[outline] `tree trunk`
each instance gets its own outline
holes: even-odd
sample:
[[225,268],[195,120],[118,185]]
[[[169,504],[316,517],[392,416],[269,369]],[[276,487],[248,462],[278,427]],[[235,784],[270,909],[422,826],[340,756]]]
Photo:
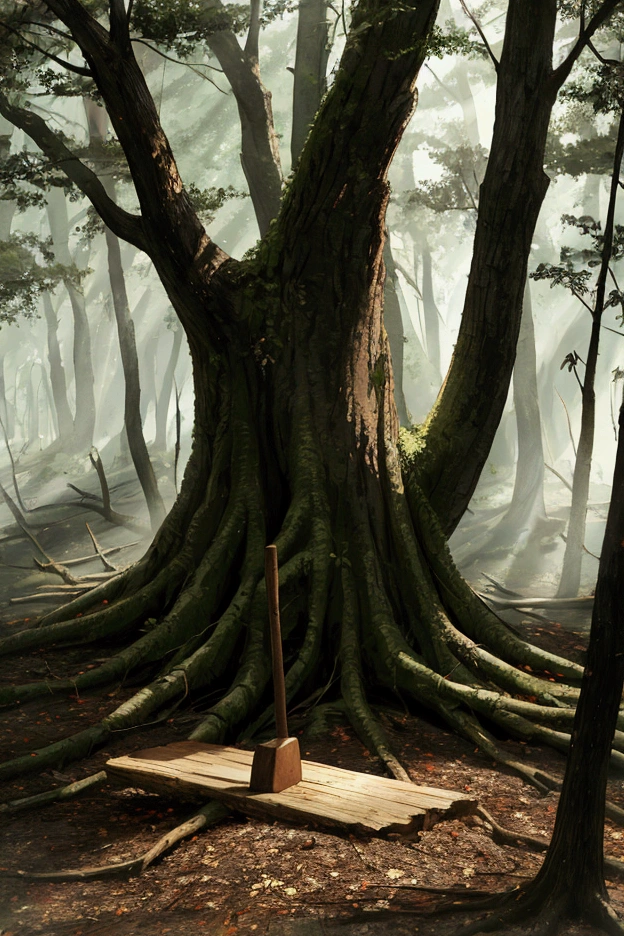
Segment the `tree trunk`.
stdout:
[[295,167],[327,86],[326,78],[329,50],[329,40],[327,18],[327,0],[300,0],[298,11],[298,22],[294,76],[291,142],[291,166]]
[[50,379],[61,445],[65,449],[71,446],[71,442],[73,430],[73,419],[67,396],[66,378],[57,335],[58,322],[50,294],[46,291],[43,295],[43,305],[47,328],[48,357],[50,370]]
[[408,427],[411,423],[407,410],[403,386],[403,366],[405,337],[401,309],[397,292],[397,284],[396,269],[392,255],[389,239],[387,238],[384,249],[384,262],[386,273],[384,292],[384,323],[390,347],[394,379],[395,397],[395,402],[400,425]]
[[572,497],[566,543],[561,577],[557,597],[575,597],[578,593],[580,583],[594,438],[595,418],[595,380],[599,348],[602,315],[604,307],[606,284],[613,242],[615,210],[624,146],[624,109],[621,114],[614,163],[609,203],[604,232],[601,267],[598,278],[594,308],[582,390],[581,427],[577,449],[572,488]]
[[[105,232],[108,257],[109,276],[125,384],[124,403],[124,423],[128,446],[147,505],[153,532],[157,530],[165,516],[166,512],[144,438],[140,405],[141,391],[138,358],[133,320],[130,313],[119,239],[107,226]],[[108,118],[105,110],[85,98],[85,108],[89,124],[90,141],[97,146],[103,144],[106,138]],[[101,179],[104,189],[112,202],[116,203],[116,189],[114,178],[103,173]]]
[[140,397],[141,393],[134,326],[129,308],[119,242],[118,238],[107,227],[106,238],[111,288],[125,383],[124,404],[124,422],[130,453],[146,500],[153,532],[157,530],[164,518],[166,513],[144,437],[140,413]]
[[533,887],[545,904],[565,899],[565,912],[571,916],[581,916],[596,925],[621,933],[624,929],[612,927],[613,916],[604,883],[603,848],[606,787],[610,755],[624,683],[624,406],[620,410],[618,447],[612,487],[612,496],[601,554],[587,658],[568,759],[551,845]]
[[498,70],[495,120],[489,161],[481,189],[473,255],[461,324],[449,371],[437,401],[423,429],[426,447],[419,465],[418,478],[448,533],[453,530],[467,506],[490,449],[503,412],[513,368],[530,247],[537,218],[549,181],[543,170],[543,158],[550,115],[558,87],[552,72],[552,50],[556,17],[556,0],[509,0],[504,43]]
[[[15,203],[7,199],[0,199],[0,241],[7,240],[11,232],[12,221],[15,213],[16,207]],[[2,117],[0,117],[0,161],[6,160],[10,154],[12,137],[14,130],[14,126]]]
[[440,315],[435,300],[432,273],[432,259],[428,244],[425,242],[422,253],[422,295],[426,342],[427,346],[427,356],[436,373],[441,376],[440,343],[439,323]]
[[[74,328],[73,355],[76,401],[75,406],[73,446],[77,452],[88,450],[92,444],[95,421],[95,406],[94,383],[90,331],[82,288],[68,278],[65,284],[72,308]],[[69,249],[69,235],[67,209],[65,196],[62,190],[53,187],[48,194],[48,217],[54,248],[55,256],[58,262],[69,267],[74,265]]]
[[[248,185],[261,236],[265,234],[271,220],[277,216],[281,197],[282,181],[278,139],[275,133],[272,110],[272,95],[261,83],[258,55],[258,25],[252,11],[252,24],[246,45],[242,50],[235,34],[226,30],[216,32],[208,38],[208,44],[219,62],[231,86],[237,103],[241,128],[241,163]],[[260,2],[252,3],[252,10],[259,14]]]
[[156,432],[154,444],[154,450],[158,452],[166,452],[167,442],[167,422],[169,407],[174,381],[175,369],[177,364],[182,343],[183,332],[178,324],[172,331],[173,340],[169,357],[165,371],[163,375],[160,392],[157,399],[156,408]]

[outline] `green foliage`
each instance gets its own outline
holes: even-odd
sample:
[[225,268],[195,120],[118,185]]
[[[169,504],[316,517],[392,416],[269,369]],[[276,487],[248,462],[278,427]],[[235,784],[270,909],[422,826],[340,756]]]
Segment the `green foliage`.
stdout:
[[92,79],[61,70],[59,66],[53,67],[43,66],[35,70],[34,79],[41,87],[43,93],[57,97],[88,97],[93,100],[102,100]]
[[456,210],[476,210],[478,205],[479,187],[484,174],[487,162],[487,152],[481,145],[474,148],[467,144],[453,147],[449,146],[429,149],[430,158],[444,169],[442,178],[435,182],[423,182],[407,194],[406,208],[411,208],[415,206],[425,207],[437,212]]
[[248,193],[238,191],[232,185],[225,187],[201,189],[191,182],[186,188],[187,193],[195,210],[205,224],[211,223],[214,218],[215,213],[229,200],[235,198],[244,198],[248,197]]
[[434,26],[430,34],[427,45],[428,54],[433,57],[442,58],[447,55],[463,56],[471,58],[488,58],[488,53],[482,41],[473,38],[474,30],[467,30],[457,25],[454,20],[447,20],[442,28],[437,25]]
[[[589,291],[593,268],[600,266],[604,247],[604,238],[600,222],[587,215],[579,217],[567,214],[562,216],[562,223],[573,228],[583,237],[589,238],[591,243],[587,248],[565,245],[560,249],[560,263],[556,265],[545,263],[539,264],[530,277],[536,280],[549,280],[551,287],[562,286],[578,298],[583,298]],[[615,225],[611,257],[612,262],[624,257],[624,225]],[[624,323],[624,295],[619,289],[617,284],[605,298],[604,307],[621,307],[620,317]],[[586,264],[579,270],[578,264]]]
[[188,57],[200,43],[204,42],[212,35],[219,31],[230,30],[240,34],[249,26],[249,11],[247,6],[235,4],[210,4],[189,3],[184,0],[136,0],[132,12],[132,30],[144,38],[155,42],[166,49],[172,50],[181,58]]
[[558,286],[562,286],[566,288],[578,297],[588,293],[588,283],[591,278],[591,272],[588,270],[575,271],[571,264],[566,263],[555,265],[548,263],[541,263],[531,275],[531,278],[537,280],[549,280],[551,287]]
[[83,244],[90,243],[96,236],[105,232],[105,225],[99,215],[92,206],[88,206],[86,212],[86,220],[80,225],[76,225],[74,230],[81,235],[80,239]]
[[65,174],[47,160],[43,155],[24,150],[13,154],[0,162],[0,189],[3,199],[15,202],[20,212],[31,206],[44,207],[46,202],[44,191],[52,187],[61,187],[68,195],[74,188]]
[[54,255],[51,249],[51,240],[41,240],[32,234],[13,234],[5,241],[0,241],[0,323],[11,324],[20,316],[31,318],[37,315],[37,306],[40,294],[44,291],[54,289],[60,280],[70,279],[78,282],[80,275],[77,270],[54,263]]
[[606,175],[611,173],[613,165],[613,152],[615,144],[614,134],[610,131],[609,134],[591,137],[584,137],[572,143],[562,145],[560,137],[552,134],[549,136],[545,158],[545,168],[556,175],[563,174],[576,178],[586,174]]

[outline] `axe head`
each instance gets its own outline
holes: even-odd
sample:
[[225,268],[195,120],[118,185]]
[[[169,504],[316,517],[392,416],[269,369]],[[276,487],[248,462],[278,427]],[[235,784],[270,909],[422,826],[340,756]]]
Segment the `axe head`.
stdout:
[[293,737],[275,739],[259,745],[255,750],[252,765],[250,784],[250,791],[257,793],[275,793],[280,792],[297,783],[302,779],[300,750],[298,739]]

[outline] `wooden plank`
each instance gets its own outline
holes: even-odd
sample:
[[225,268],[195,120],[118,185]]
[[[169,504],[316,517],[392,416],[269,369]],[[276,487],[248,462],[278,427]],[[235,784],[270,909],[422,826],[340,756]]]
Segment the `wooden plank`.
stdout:
[[[336,787],[343,790],[356,792],[361,789],[379,796],[391,795],[394,802],[416,803],[433,807],[447,808],[460,797],[468,798],[459,793],[438,788],[427,787],[376,775],[351,771],[346,769],[304,760],[303,765],[303,780]],[[228,776],[226,764],[238,765],[243,772],[240,776],[244,778],[244,771],[250,769],[253,757],[253,752],[226,746],[201,744],[197,742],[179,742],[166,748],[176,748],[175,755],[191,762],[195,760],[215,772],[215,776]],[[152,757],[152,751],[163,751],[159,748],[141,752]]]
[[442,817],[462,815],[474,811],[476,802],[462,793],[417,785],[369,774],[363,774],[309,761],[302,761],[303,781],[279,793],[251,793],[249,783],[253,753],[236,748],[187,741],[151,749],[108,761],[107,768],[111,778],[152,791],[173,794],[179,798],[196,799],[217,798],[241,813],[262,818],[273,817],[286,821],[317,824],[382,833],[399,831],[405,834],[431,825]]

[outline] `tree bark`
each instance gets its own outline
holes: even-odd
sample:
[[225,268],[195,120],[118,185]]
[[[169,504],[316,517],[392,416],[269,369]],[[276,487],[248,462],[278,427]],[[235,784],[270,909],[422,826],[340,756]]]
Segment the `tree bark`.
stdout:
[[407,410],[403,386],[404,330],[401,309],[397,292],[397,285],[396,270],[390,246],[389,238],[387,238],[384,249],[384,262],[386,273],[384,292],[384,323],[390,347],[395,391],[395,402],[400,425],[408,427],[411,423]]
[[417,474],[447,533],[451,533],[465,510],[486,459],[503,411],[513,368],[530,247],[537,218],[549,181],[543,170],[543,158],[551,110],[556,97],[557,85],[553,80],[552,53],[556,15],[556,0],[509,0],[504,43],[498,70],[495,120],[489,161],[481,189],[473,255],[461,324],[450,368],[436,403],[423,429],[427,445]]
[[[141,391],[138,358],[133,320],[130,313],[119,239],[107,226],[105,231],[108,259],[109,276],[125,384],[124,403],[124,422],[129,450],[147,505],[153,532],[157,530],[164,518],[166,513],[144,437],[141,416]],[[105,142],[108,119],[104,109],[85,99],[85,108],[89,124],[91,145],[100,146]],[[116,187],[113,177],[102,172],[101,179],[104,189],[111,200],[116,204]]]
[[329,39],[327,19],[327,0],[299,0],[298,21],[294,75],[291,142],[291,166],[295,167],[327,86],[326,76],[329,52]]
[[174,381],[175,369],[177,364],[182,343],[183,332],[178,324],[172,331],[173,339],[171,350],[161,384],[161,389],[157,399],[156,408],[156,432],[154,444],[155,451],[166,451],[167,433],[167,422],[169,407]]
[[624,147],[624,109],[621,114],[615,153],[608,210],[604,231],[602,263],[598,277],[582,391],[581,429],[578,442],[572,487],[572,497],[564,558],[557,597],[575,597],[580,587],[581,572],[595,427],[595,381],[598,358],[602,315],[604,308],[606,283],[611,256],[614,231],[615,211]]
[[71,448],[73,428],[73,419],[67,396],[66,378],[59,345],[57,332],[58,322],[50,294],[46,291],[43,295],[43,304],[47,330],[48,357],[50,370],[50,379],[61,445],[64,449]]
[[[65,285],[72,309],[74,328],[73,355],[76,401],[75,405],[73,445],[77,451],[88,450],[92,444],[95,421],[95,407],[94,380],[90,331],[82,288],[67,278]],[[54,247],[55,256],[58,262],[69,267],[75,265],[69,250],[69,234],[67,208],[63,190],[52,188],[48,194],[48,219]]]
[[432,260],[429,245],[425,242],[422,252],[422,296],[425,327],[425,334],[427,346],[427,356],[437,375],[441,375],[440,344],[439,321],[440,317],[434,296],[432,272]]

